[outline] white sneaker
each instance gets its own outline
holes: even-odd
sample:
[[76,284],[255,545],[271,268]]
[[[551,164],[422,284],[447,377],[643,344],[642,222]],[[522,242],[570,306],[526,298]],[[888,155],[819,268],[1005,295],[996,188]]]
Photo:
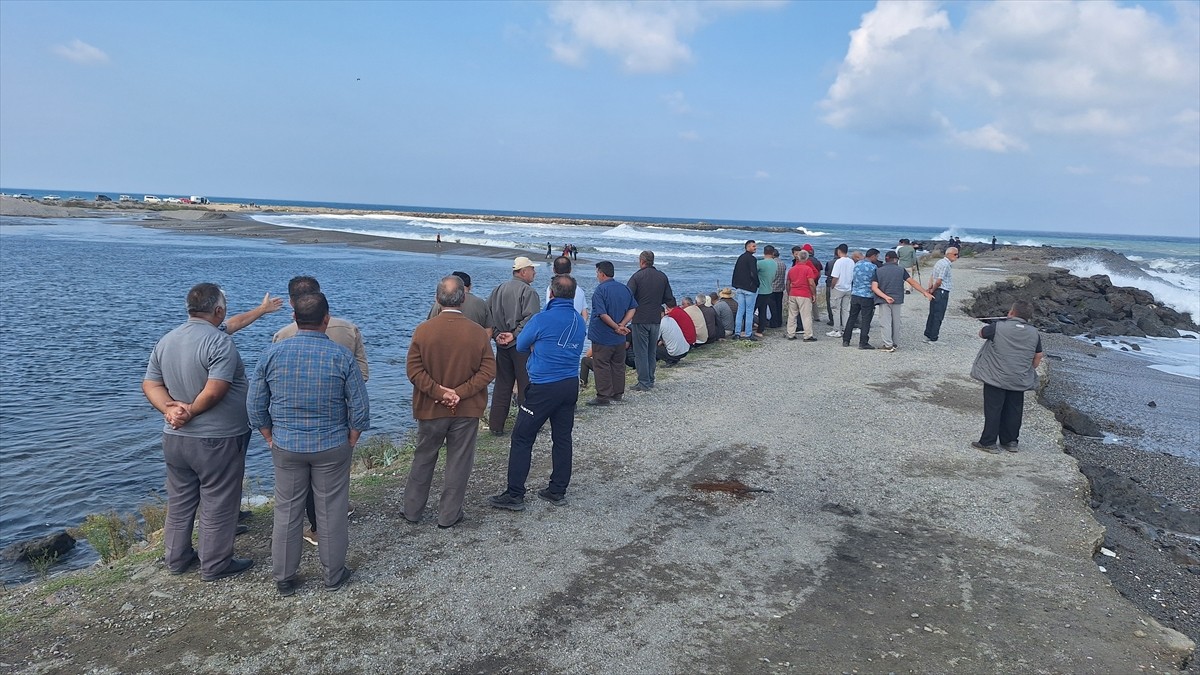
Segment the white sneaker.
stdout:
[[928,339],[929,338],[924,338],[923,341],[926,344],[934,345],[938,344],[937,341],[933,341]]
[[826,333],[827,337],[839,337],[841,336],[841,332],[837,330],[833,330]]

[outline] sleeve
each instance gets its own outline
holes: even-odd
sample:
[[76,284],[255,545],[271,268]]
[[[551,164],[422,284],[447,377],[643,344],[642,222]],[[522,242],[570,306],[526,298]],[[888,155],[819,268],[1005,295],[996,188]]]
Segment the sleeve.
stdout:
[[273,426],[272,420],[269,412],[270,394],[270,389],[266,379],[267,368],[270,358],[270,354],[263,354],[259,359],[253,375],[250,380],[247,396],[247,411],[250,425],[254,429],[260,429]]
[[530,318],[526,326],[527,330],[522,330],[516,335],[515,347],[519,352],[526,353],[530,353],[533,344],[536,339],[539,322],[539,317],[535,316]]
[[345,371],[345,393],[348,411],[348,419],[350,430],[365,431],[370,428],[370,418],[369,401],[365,381],[359,368],[349,364]]
[[[592,298],[592,313],[597,319],[603,315],[613,316],[607,305],[607,299],[601,291],[603,286],[599,286],[593,293]],[[614,321],[619,321],[619,318],[613,318]]]
[[361,375],[364,382],[369,379],[369,366],[361,331],[357,326],[354,326],[354,357],[361,372]]
[[481,391],[486,391],[487,386],[495,379],[496,371],[496,365],[490,344],[487,340],[483,340],[479,366],[472,376],[465,382],[454,387],[456,394],[463,399],[474,396]]
[[206,353],[205,364],[209,379],[214,379],[229,382],[233,382],[237,373],[237,368],[240,360],[232,338],[225,334],[220,334],[219,338],[210,341]]
[[664,273],[664,289],[663,304],[667,304],[668,300],[673,303],[675,299],[670,283],[669,278],[668,279]]
[[415,390],[420,391],[435,399],[442,398],[437,390],[438,385],[429,374],[424,365],[422,351],[422,346],[425,342],[422,327],[418,326],[411,340],[406,361],[406,373]]
[[145,374],[143,379],[148,381],[163,382],[163,378],[161,370],[160,354],[161,342],[156,344],[150,356]]
[[[991,340],[995,337],[996,327],[994,322],[992,323],[988,323],[982,328],[980,333],[981,337],[985,339]],[[1040,336],[1039,338],[1039,347],[1040,345]]]
[[538,313],[541,309],[541,305],[537,293],[526,284],[520,299],[522,307],[522,316],[518,321],[512,332],[516,335],[520,335],[532,317]]
[[1040,336],[1039,334],[1037,344],[1035,349],[1035,353],[1043,353],[1042,341]]

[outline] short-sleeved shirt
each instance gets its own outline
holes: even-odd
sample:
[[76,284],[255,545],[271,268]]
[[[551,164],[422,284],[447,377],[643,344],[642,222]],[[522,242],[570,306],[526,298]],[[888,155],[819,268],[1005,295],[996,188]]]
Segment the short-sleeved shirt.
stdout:
[[910,268],[915,266],[915,250],[913,246],[909,245],[901,245],[897,247],[896,252],[898,256],[898,266],[905,268]]
[[777,266],[772,258],[763,258],[756,261],[759,284],[757,291],[758,295],[769,295],[772,291],[772,282],[777,270]]
[[788,272],[789,290],[789,296],[798,297],[812,298],[809,281],[811,280],[815,282],[820,276],[816,269],[806,262],[792,267]]
[[151,354],[144,379],[163,383],[172,399],[185,403],[192,403],[211,379],[229,382],[230,388],[223,398],[211,408],[197,415],[181,428],[175,429],[164,423],[164,433],[197,438],[229,438],[247,433],[250,429],[246,405],[248,385],[243,363],[232,338],[204,319],[190,318],[187,322],[173,330],[158,341]]
[[841,257],[834,263],[832,277],[839,279],[833,289],[843,292],[851,291],[854,272],[854,263],[852,259],[848,257]]
[[864,259],[854,265],[852,276],[853,276],[851,295],[861,297],[874,297],[871,287],[871,283],[876,279],[876,265],[868,259]]
[[[876,270],[876,278],[880,291],[893,298],[893,304],[902,304],[904,300],[904,284],[911,277],[906,270],[895,263],[886,263]],[[875,302],[879,304],[887,302],[878,296]]]
[[612,279],[608,279],[598,285],[592,296],[592,311],[589,318],[588,337],[593,344],[608,346],[624,345],[626,337],[618,334],[601,320],[601,315],[607,315],[615,322],[619,323],[629,309],[635,309],[638,305],[628,287]]
[[951,291],[952,262],[947,258],[941,258],[934,266],[930,279],[930,286],[935,280],[940,279],[942,280],[939,290]]

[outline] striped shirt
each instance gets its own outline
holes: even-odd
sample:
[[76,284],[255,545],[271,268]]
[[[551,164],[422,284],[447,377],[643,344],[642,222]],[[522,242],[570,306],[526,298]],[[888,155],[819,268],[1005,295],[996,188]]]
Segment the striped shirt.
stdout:
[[934,266],[929,283],[932,285],[933,281],[939,279],[943,280],[938,290],[943,290],[947,292],[951,291],[952,262],[947,258],[942,257]]
[[261,355],[250,383],[247,405],[251,427],[256,429],[271,428],[273,444],[283,450],[299,453],[315,453],[333,449],[347,442],[350,429],[366,431],[370,423],[368,395],[362,374],[351,352],[319,331],[299,330],[294,337],[271,345]]

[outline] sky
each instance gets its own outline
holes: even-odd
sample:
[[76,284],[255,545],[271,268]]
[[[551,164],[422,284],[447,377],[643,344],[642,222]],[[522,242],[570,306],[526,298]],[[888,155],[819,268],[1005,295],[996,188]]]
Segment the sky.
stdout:
[[371,2],[71,3],[0,1],[0,186],[166,195],[200,195],[606,215],[1200,236],[1200,2],[646,2]]

